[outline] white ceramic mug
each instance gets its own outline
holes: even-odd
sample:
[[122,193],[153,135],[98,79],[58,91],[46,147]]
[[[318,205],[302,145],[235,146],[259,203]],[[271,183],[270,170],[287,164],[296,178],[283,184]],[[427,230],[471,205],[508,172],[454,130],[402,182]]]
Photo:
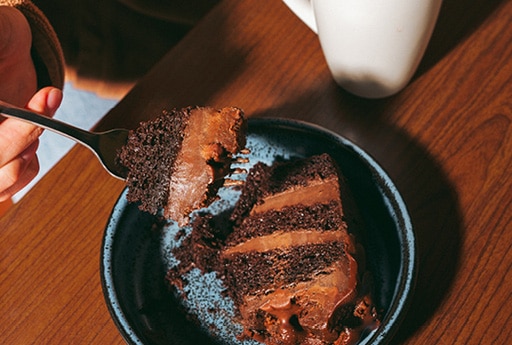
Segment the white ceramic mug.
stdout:
[[395,94],[406,86],[415,72],[428,44],[437,19],[442,0],[283,0],[292,11],[318,35],[323,52],[330,70],[336,82],[347,91],[366,98],[381,98]]

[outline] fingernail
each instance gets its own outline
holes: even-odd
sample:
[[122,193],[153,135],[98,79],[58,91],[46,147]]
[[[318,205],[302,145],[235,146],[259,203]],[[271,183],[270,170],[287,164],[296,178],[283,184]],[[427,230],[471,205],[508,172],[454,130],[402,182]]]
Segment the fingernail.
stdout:
[[48,94],[47,101],[47,107],[49,111],[50,111],[52,115],[56,112],[61,103],[63,96],[63,94],[61,90],[57,88],[53,88]]
[[37,140],[30,145],[22,152],[20,156],[24,161],[29,162],[36,156],[36,154],[39,144],[39,140]]

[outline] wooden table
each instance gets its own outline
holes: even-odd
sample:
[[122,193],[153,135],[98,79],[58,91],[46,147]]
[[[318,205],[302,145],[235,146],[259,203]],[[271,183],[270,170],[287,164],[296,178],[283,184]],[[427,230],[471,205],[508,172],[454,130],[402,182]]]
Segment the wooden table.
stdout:
[[[162,108],[192,105],[241,106],[249,116],[294,118],[313,122],[346,136],[372,155],[391,176],[408,206],[417,235],[420,269],[412,306],[392,343],[430,344],[506,344],[512,337],[512,120],[512,0],[445,0],[437,27],[427,52],[411,84],[398,95],[383,100],[368,100],[355,97],[338,88],[329,74],[316,36],[278,0],[226,0],[217,7],[177,46],[103,119],[98,130],[120,126],[135,127],[139,121],[157,115]],[[0,220],[0,341],[4,344],[117,344],[124,343],[107,310],[100,285],[99,258],[103,231],[112,207],[123,188],[123,183],[110,177],[84,147],[75,147],[38,185]]]

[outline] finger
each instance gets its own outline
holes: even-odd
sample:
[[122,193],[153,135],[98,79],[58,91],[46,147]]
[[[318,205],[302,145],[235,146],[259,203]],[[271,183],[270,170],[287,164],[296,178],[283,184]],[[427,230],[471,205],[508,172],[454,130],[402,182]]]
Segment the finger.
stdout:
[[0,168],[18,156],[34,142],[35,142],[42,132],[42,129],[22,121],[17,120],[9,117],[0,123]]
[[6,190],[0,193],[0,202],[6,201],[14,196],[18,192],[22,189],[37,176],[40,168],[39,161],[36,155],[33,160],[29,163],[27,167],[16,183]]
[[0,202],[4,201],[10,198],[24,187],[36,176],[39,171],[39,162],[36,153],[39,141],[36,141],[31,145],[20,155],[1,168],[0,169]]
[[[39,170],[39,163],[36,154],[38,143],[37,139],[42,132],[40,128],[31,125],[25,122],[10,118],[0,122],[0,160],[0,200],[5,200],[9,198],[29,183],[37,174]],[[61,102],[62,98],[62,92],[55,88],[49,87],[41,90],[34,95],[27,105],[27,108],[40,113],[50,115],[54,114]]]
[[53,116],[57,110],[61,103],[63,96],[62,91],[54,87],[45,87],[37,92],[27,104],[27,108],[34,111],[44,115]]
[[[0,122],[0,167],[6,164],[17,156],[36,140],[42,134],[42,129],[38,127],[22,121],[17,120],[13,118],[8,118]],[[47,87],[36,93],[27,105],[27,108],[40,113],[52,116],[56,111],[62,100],[62,93],[59,89],[51,87]]]

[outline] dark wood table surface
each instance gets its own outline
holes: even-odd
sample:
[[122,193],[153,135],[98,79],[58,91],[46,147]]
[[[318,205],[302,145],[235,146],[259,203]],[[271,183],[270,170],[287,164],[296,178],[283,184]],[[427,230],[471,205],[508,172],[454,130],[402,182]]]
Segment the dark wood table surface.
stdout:
[[[163,109],[190,105],[239,106],[251,117],[281,117],[305,120],[325,127],[347,137],[369,153],[388,172],[407,204],[417,236],[419,263],[418,278],[411,306],[393,341],[398,344],[506,344],[512,340],[512,58],[512,0],[444,0],[437,26],[426,54],[410,85],[397,95],[381,100],[356,98],[337,87],[329,74],[316,36],[278,0],[225,0],[219,5],[151,70],[118,105],[107,114],[97,128],[136,127],[139,121],[155,116]],[[0,220],[0,342],[4,344],[122,344],[123,340],[107,310],[100,283],[99,260],[103,232],[111,210],[123,188],[123,182],[110,177],[86,148],[76,146],[18,203],[13,206]]]

